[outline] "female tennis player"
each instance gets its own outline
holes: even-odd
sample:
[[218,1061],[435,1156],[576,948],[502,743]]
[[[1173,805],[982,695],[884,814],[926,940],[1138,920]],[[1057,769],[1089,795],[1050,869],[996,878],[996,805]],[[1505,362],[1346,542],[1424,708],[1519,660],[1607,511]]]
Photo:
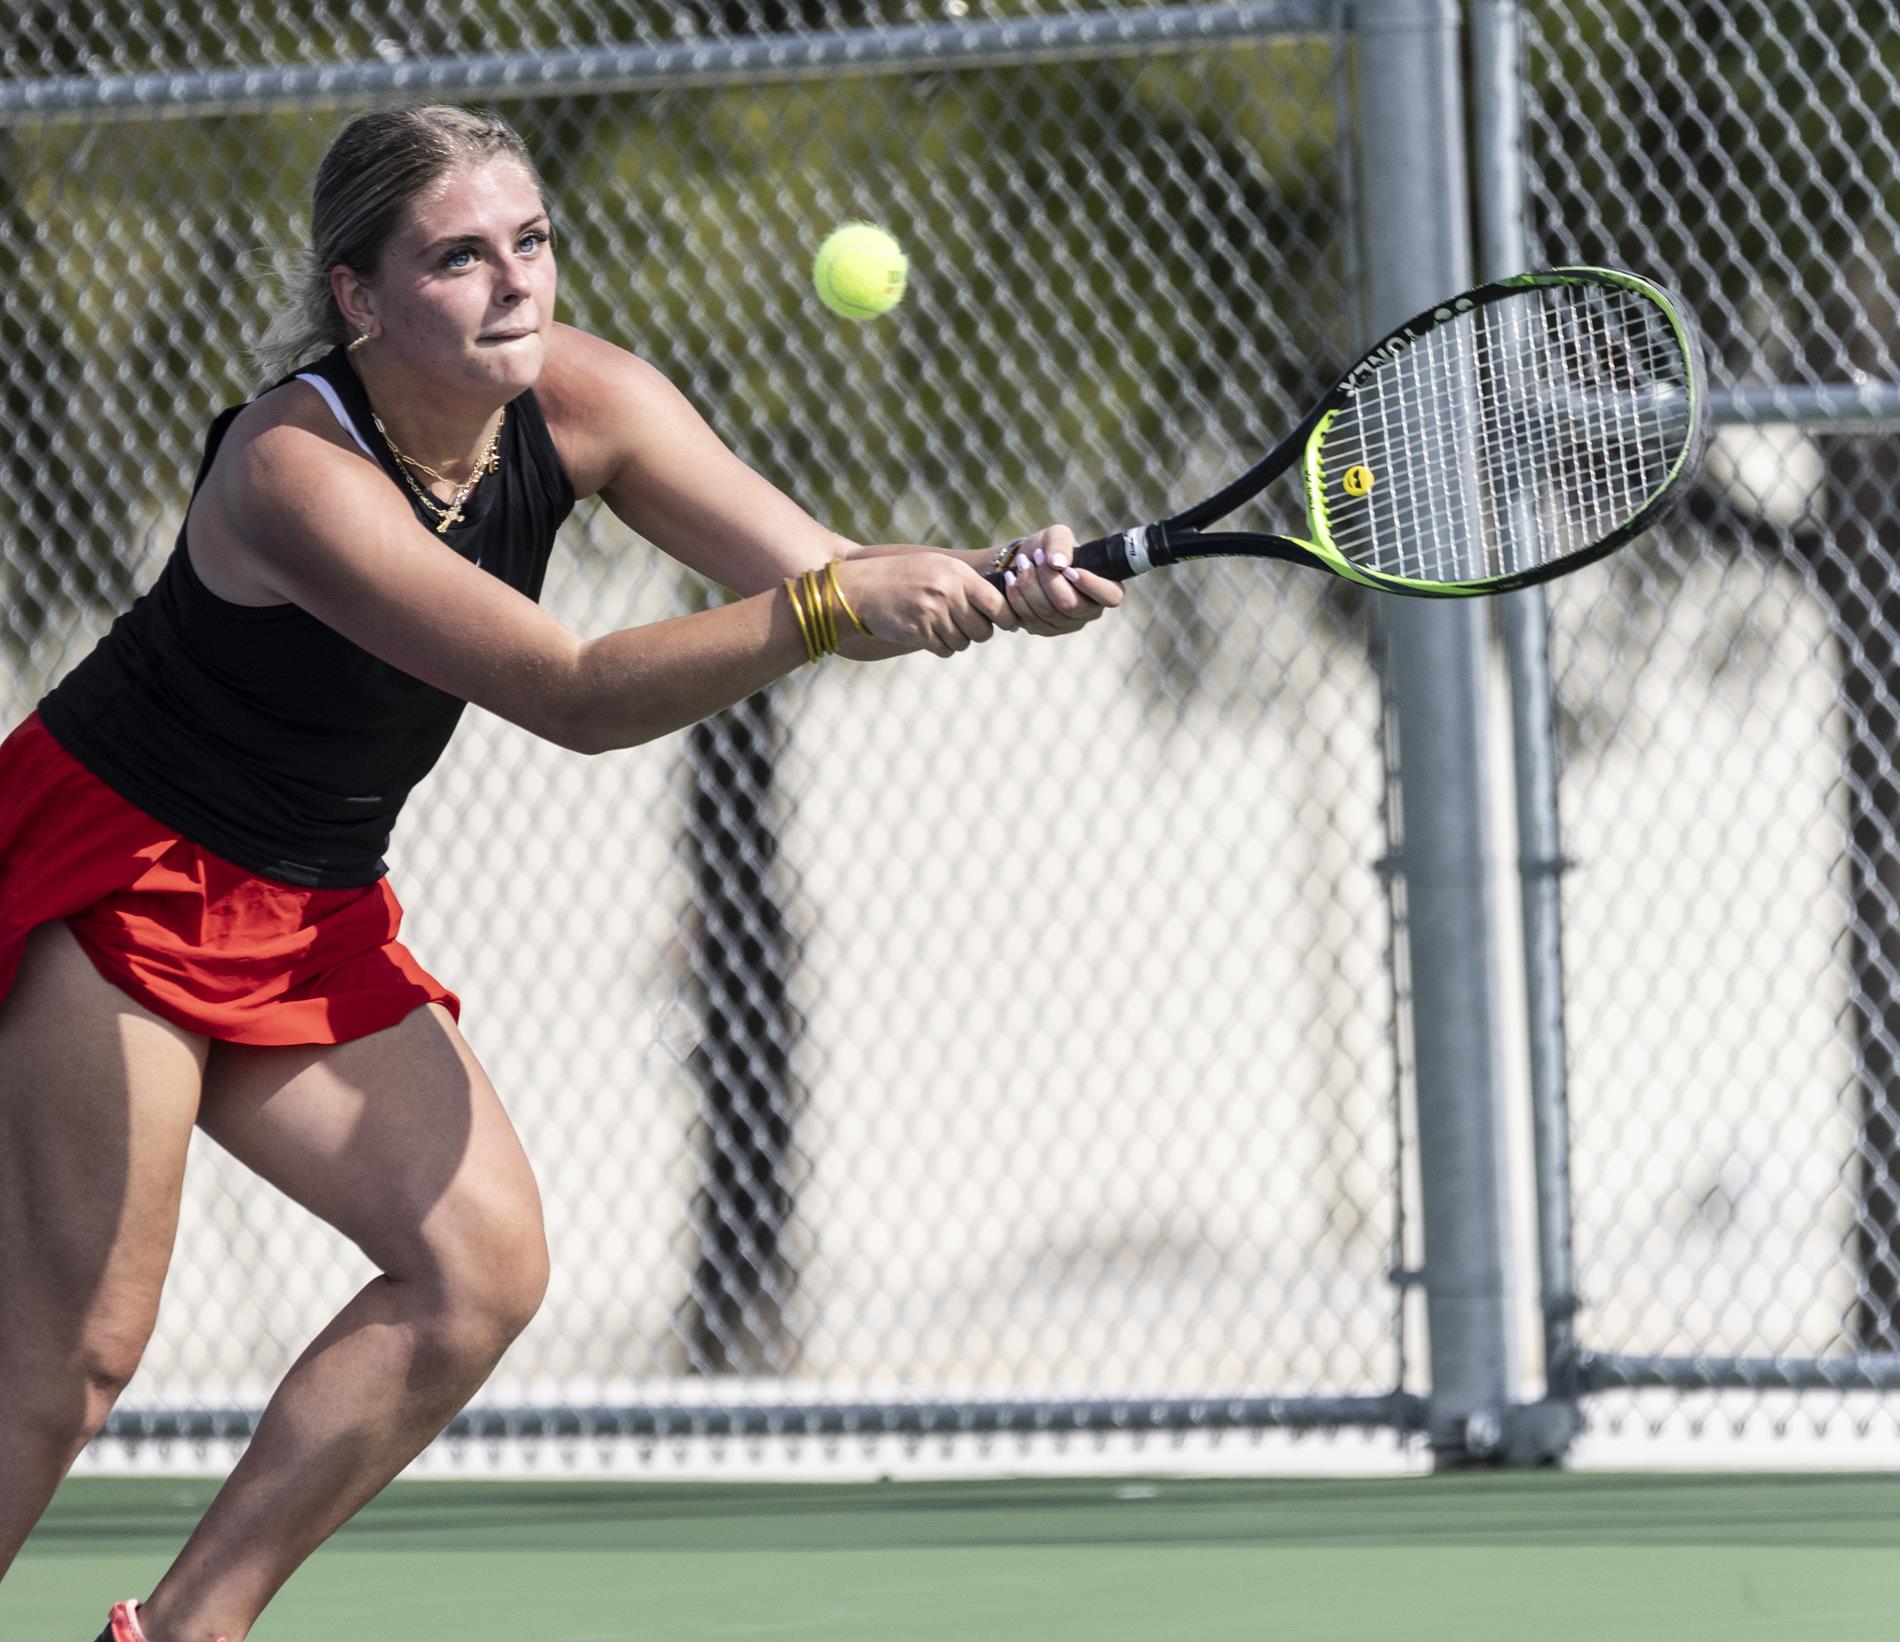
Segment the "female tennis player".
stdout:
[[[554,232],[540,182],[519,138],[496,117],[432,106],[364,115],[341,130],[317,172],[306,288],[266,341],[272,368],[302,367],[213,423],[178,545],[157,583],[0,745],[0,1573],[139,1364],[172,1250],[188,1139],[194,1126],[361,1247],[381,1272],[323,1329],[278,1387],[244,1456],[155,1590],[112,1607],[101,1642],[240,1642],[293,1570],[407,1464],[469,1400],[542,1301],[548,1263],[537,1188],[511,1123],[458,1029],[459,1000],[407,953],[381,855],[406,796],[438,759],[467,701],[577,752],[632,747],[716,712],[829,651],[868,661],[921,650],[948,657],[1001,631],[1068,634],[1120,601],[1120,589],[1066,564],[1074,537],[1059,525],[995,553],[847,542],[741,463],[658,370],[606,341],[557,323]],[[634,530],[738,597],[706,612],[584,640],[536,604],[555,530],[579,498],[597,496]],[[1003,564],[1011,584],[999,594],[980,572]]]

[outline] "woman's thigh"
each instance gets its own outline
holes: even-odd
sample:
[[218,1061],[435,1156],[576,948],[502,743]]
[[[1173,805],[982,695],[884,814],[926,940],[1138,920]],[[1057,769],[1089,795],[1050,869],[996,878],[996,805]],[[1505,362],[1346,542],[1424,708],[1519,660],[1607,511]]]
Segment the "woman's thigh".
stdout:
[[76,1364],[103,1381],[129,1375],[151,1330],[175,1238],[187,1149],[198,1106],[209,1042],[148,1012],[98,973],[63,922],[52,922],[32,932],[12,989],[0,1003],[0,1352],[51,1368]]
[[538,1191],[524,1149],[492,1085],[446,1009],[433,1004],[416,1009],[390,1029],[338,1045],[277,1047],[213,1044],[206,1072],[199,1126],[240,1161],[354,1242],[384,1273],[402,1280],[438,1284],[527,1317],[538,1303],[546,1277],[546,1249]]

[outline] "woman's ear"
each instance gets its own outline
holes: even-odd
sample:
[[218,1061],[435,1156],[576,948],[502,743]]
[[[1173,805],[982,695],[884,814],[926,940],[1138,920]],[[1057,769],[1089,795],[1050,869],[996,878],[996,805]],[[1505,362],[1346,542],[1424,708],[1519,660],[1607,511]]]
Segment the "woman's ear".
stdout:
[[340,263],[330,272],[330,289],[339,311],[351,332],[358,337],[372,335],[377,328],[373,299],[366,283],[356,272]]

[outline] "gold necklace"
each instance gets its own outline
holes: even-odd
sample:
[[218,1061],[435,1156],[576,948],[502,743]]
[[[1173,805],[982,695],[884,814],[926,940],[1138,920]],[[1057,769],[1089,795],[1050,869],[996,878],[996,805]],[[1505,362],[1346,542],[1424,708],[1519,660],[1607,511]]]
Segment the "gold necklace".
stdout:
[[[463,504],[485,474],[499,469],[498,445],[505,420],[505,406],[485,449],[478,459],[468,480],[458,483],[411,457],[394,444],[379,416],[372,408],[372,419],[380,435],[401,464],[399,470],[412,491],[440,520],[436,528],[438,534],[444,535],[451,526],[461,521]],[[448,504],[443,503],[420,485],[409,473],[411,466],[440,483],[457,483],[456,493]]]

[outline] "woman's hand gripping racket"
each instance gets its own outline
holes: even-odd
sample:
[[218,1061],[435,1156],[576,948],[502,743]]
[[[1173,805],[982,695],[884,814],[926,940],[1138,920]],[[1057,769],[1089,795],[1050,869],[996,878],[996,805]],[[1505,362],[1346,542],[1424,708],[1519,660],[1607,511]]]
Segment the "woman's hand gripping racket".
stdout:
[[[1673,504],[1698,466],[1707,434],[1702,346],[1695,323],[1669,291],[1638,276],[1608,269],[1570,267],[1524,274],[1479,286],[1408,321],[1367,351],[1281,444],[1234,483],[1167,519],[1081,544],[1072,563],[1118,582],[1182,560],[1219,556],[1266,557],[1310,565],[1371,587],[1421,597],[1498,593],[1560,576],[1629,542]],[[1309,538],[1204,529],[1255,496],[1297,462],[1305,483]]]

